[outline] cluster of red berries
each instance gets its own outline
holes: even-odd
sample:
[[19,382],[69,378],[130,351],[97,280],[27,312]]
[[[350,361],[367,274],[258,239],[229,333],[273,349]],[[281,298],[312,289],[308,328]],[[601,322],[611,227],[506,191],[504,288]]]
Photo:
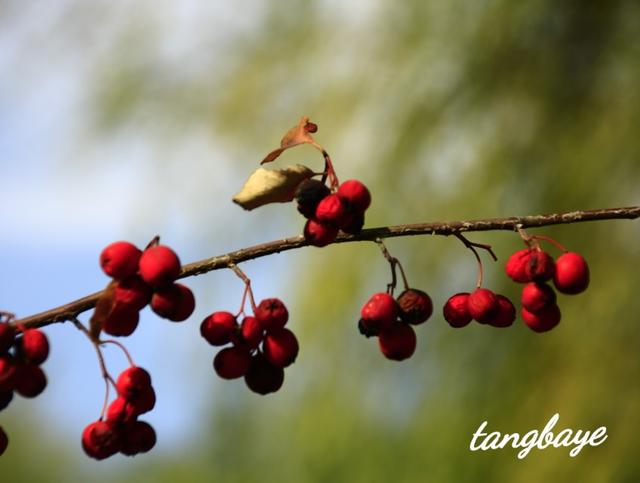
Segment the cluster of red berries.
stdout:
[[[47,358],[49,354],[49,344],[46,335],[38,329],[17,330],[8,323],[0,322],[0,412],[11,403],[15,392],[26,398],[34,398],[43,392],[47,384],[46,375],[40,366]],[[0,455],[4,453],[8,444],[8,437],[0,426]]]
[[107,246],[100,255],[100,264],[104,272],[114,279],[112,283],[112,297],[110,311],[102,323],[102,329],[108,334],[115,336],[127,336],[133,333],[138,324],[140,310],[150,303],[153,311],[161,317],[174,321],[183,321],[191,315],[195,307],[195,300],[190,288],[175,282],[181,271],[180,259],[172,249],[163,245],[153,244],[143,251],[131,243],[124,241],[118,241]]
[[425,292],[415,289],[407,289],[395,299],[390,294],[382,292],[374,294],[364,305],[361,310],[361,317],[358,324],[359,331],[367,337],[377,336],[380,350],[386,358],[399,361],[409,358],[415,351],[417,340],[412,325],[422,324],[431,316],[433,309],[431,298]]
[[299,351],[298,341],[292,331],[284,327],[288,320],[288,312],[283,302],[276,298],[270,298],[261,301],[254,309],[254,316],[245,316],[239,325],[235,315],[225,311],[215,312],[204,319],[200,327],[201,336],[212,346],[232,345],[221,349],[213,359],[214,370],[222,379],[234,379],[243,377],[248,388],[254,392],[264,395],[279,390],[284,380],[284,369],[295,361]]
[[119,452],[125,455],[130,456],[147,452],[153,448],[156,442],[156,433],[152,426],[146,422],[138,420],[138,416],[151,410],[155,406],[156,398],[149,373],[145,370],[136,366],[131,366],[120,374],[116,383],[118,397],[109,405],[105,420],[101,419],[88,425],[84,430],[82,436],[82,447],[87,455],[98,460],[107,458]]
[[514,305],[506,296],[495,293],[491,290],[479,287],[471,293],[465,292],[458,293],[450,297],[445,304],[443,308],[443,314],[446,321],[454,328],[459,328],[467,326],[473,319],[482,324],[503,328],[512,325],[516,317],[516,311]]
[[371,202],[371,196],[366,186],[358,180],[348,180],[339,185],[334,193],[321,181],[313,179],[307,179],[297,187],[295,195],[298,211],[308,219],[304,228],[304,237],[310,244],[320,247],[326,246],[335,240],[340,230],[349,234],[356,234],[362,229],[365,219],[365,213]]
[[556,294],[552,287],[547,283],[552,280],[556,290],[563,294],[574,295],[585,291],[589,284],[590,278],[588,265],[582,256],[573,252],[565,252],[555,260],[546,252],[537,247],[524,249],[513,253],[506,263],[505,269],[508,276],[516,282],[526,284],[522,289],[521,302],[521,316],[528,327],[537,332],[544,332],[552,329],[560,322],[561,313],[556,301]]

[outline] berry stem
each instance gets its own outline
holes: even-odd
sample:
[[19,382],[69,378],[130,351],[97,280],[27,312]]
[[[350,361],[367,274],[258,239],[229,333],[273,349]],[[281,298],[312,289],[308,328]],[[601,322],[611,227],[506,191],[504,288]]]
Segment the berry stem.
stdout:
[[252,309],[255,313],[256,307],[254,296],[251,287],[251,281],[247,275],[233,262],[229,262],[228,266],[245,284],[245,291],[243,295],[241,308],[238,314],[239,315],[243,312],[247,294],[249,295],[250,303]]
[[130,365],[135,367],[136,365],[133,360],[129,352],[124,345],[117,341],[112,339],[108,339],[106,340],[101,340],[99,341],[99,345],[113,344],[120,348],[124,353]]
[[397,284],[396,266],[398,267],[404,284],[405,290],[409,290],[409,287],[405,272],[399,260],[391,255],[383,241],[378,237],[375,241],[381,249],[383,255],[390,265],[392,277],[391,283],[387,285],[387,292],[392,296]]
[[158,235],[156,235],[147,245],[145,249],[146,250],[152,247],[159,245],[160,241],[160,236]]
[[328,177],[330,186],[333,192],[339,185],[339,181],[336,174],[330,157],[326,150],[322,149],[322,154],[324,158],[325,162],[325,168],[321,182],[325,183]]
[[568,252],[568,250],[561,244],[555,240],[549,237],[542,235],[532,235],[534,236],[529,237],[534,240],[542,240],[547,242],[550,243],[555,246],[564,253]]
[[484,249],[490,254],[494,261],[497,261],[497,257],[493,251],[491,246],[487,244],[483,244],[472,242],[459,232],[455,232],[454,235],[468,248],[472,251],[477,261],[478,265],[478,275],[477,279],[476,288],[480,288],[482,286],[483,278],[483,265],[480,257],[476,249],[477,248]]
[[17,317],[13,313],[5,311],[0,311],[0,323],[9,323],[13,321]]

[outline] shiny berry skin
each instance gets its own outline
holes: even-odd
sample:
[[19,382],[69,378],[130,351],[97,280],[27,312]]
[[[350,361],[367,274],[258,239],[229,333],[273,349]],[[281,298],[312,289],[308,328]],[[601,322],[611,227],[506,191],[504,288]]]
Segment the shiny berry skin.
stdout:
[[30,398],[34,398],[43,392],[47,385],[47,381],[45,373],[39,366],[31,364],[17,365],[16,376],[14,382],[14,390],[23,397]]
[[113,336],[128,336],[132,334],[138,326],[139,318],[139,313],[137,310],[129,309],[116,309],[109,314],[102,323],[102,330],[106,333]]
[[5,452],[8,446],[8,437],[3,428],[0,425],[0,456]]
[[554,304],[547,307],[538,313],[532,313],[523,307],[521,310],[521,315],[526,325],[536,332],[545,332],[550,330],[557,326],[561,318],[561,313],[559,307]]
[[312,245],[318,247],[323,247],[333,242],[336,238],[339,230],[335,227],[322,224],[312,219],[311,219],[306,222],[303,233],[306,241]]
[[256,317],[250,316],[245,316],[241,324],[238,336],[232,340],[234,344],[240,346],[245,346],[250,349],[255,349],[263,341],[264,335],[264,331],[260,323]]
[[137,394],[148,390],[151,386],[151,377],[145,369],[137,366],[131,366],[122,372],[118,377],[116,383],[116,387],[119,395],[131,401]]
[[104,273],[115,279],[123,279],[134,275],[138,270],[138,265],[142,251],[132,244],[126,241],[118,241],[111,244],[104,248],[100,255],[100,264]]
[[145,282],[153,287],[159,287],[167,285],[176,280],[180,273],[181,269],[180,260],[174,251],[169,247],[162,245],[159,245],[148,248],[143,252],[139,262],[139,271],[140,275]]
[[156,290],[151,300],[151,308],[159,316],[175,322],[184,321],[192,314],[195,308],[195,299],[193,293],[189,288],[181,284],[175,283]]
[[150,451],[155,445],[157,440],[156,433],[152,426],[146,422],[142,421],[135,421],[123,427],[121,434],[120,452],[125,455],[132,456]]
[[556,294],[552,288],[545,283],[541,283],[531,282],[523,287],[521,299],[522,306],[529,312],[537,313],[543,310],[547,307],[556,303]]
[[43,363],[48,358],[49,352],[49,345],[47,337],[40,329],[28,329],[23,332],[22,336],[19,340],[19,353],[29,362],[37,365]]
[[300,213],[307,218],[313,218],[315,215],[316,209],[320,201],[330,194],[330,189],[325,184],[318,180],[312,179],[306,179],[300,183],[296,189],[295,198],[298,204],[297,208]]
[[399,313],[399,307],[397,301],[391,295],[381,292],[373,295],[363,306],[361,310],[361,318],[359,322],[359,328],[361,333],[368,337],[376,335],[392,326],[398,317]]
[[468,302],[469,313],[473,319],[483,324],[489,324],[493,320],[499,309],[498,301],[495,293],[490,290],[482,288],[478,288],[469,295]]
[[409,358],[414,353],[416,346],[416,334],[411,326],[401,322],[395,322],[392,326],[380,332],[378,339],[380,350],[387,359],[399,361]]
[[572,295],[580,293],[586,290],[590,281],[590,275],[588,266],[584,258],[579,254],[572,252],[567,252],[560,256],[556,261],[556,271],[554,277],[554,284],[558,291],[562,293]]
[[244,378],[246,384],[249,389],[254,392],[263,395],[275,392],[281,388],[284,380],[284,369],[273,365],[265,358],[263,354],[258,352],[252,358],[250,367]]
[[13,399],[13,392],[14,391],[11,390],[7,391],[0,391],[0,411],[4,410],[10,404]]
[[514,281],[520,283],[526,283],[531,281],[531,279],[527,272],[526,268],[533,252],[533,250],[528,248],[517,251],[511,255],[505,265],[505,273]]
[[445,304],[443,308],[443,316],[450,326],[456,328],[461,328],[471,323],[472,317],[469,312],[468,305],[469,293],[463,292],[465,293],[458,293],[450,297]]
[[269,298],[261,301],[255,309],[254,314],[263,329],[267,331],[284,327],[288,320],[288,310],[281,300],[277,298]]
[[0,356],[0,391],[11,391],[14,387],[14,383],[16,375],[16,366],[11,356],[7,355],[5,356]]
[[135,409],[127,399],[122,396],[119,396],[112,401],[107,410],[107,419],[111,421],[115,421],[123,423],[130,422],[136,419],[137,414]]
[[490,326],[502,328],[507,327],[512,325],[515,320],[516,316],[516,311],[515,307],[511,301],[506,297],[500,294],[496,294],[497,299],[499,308],[492,320],[489,323]]
[[348,210],[356,213],[363,214],[371,204],[371,196],[369,191],[364,184],[357,180],[347,180],[338,187],[337,194],[341,199]]
[[552,257],[546,252],[539,250],[534,250],[528,260],[528,262],[525,267],[525,271],[530,280],[531,281],[540,282],[544,282],[553,278],[555,271],[555,263]]
[[84,430],[82,436],[82,446],[86,454],[94,459],[101,460],[109,457],[120,451],[120,434],[116,423],[108,421],[97,421],[88,425]]
[[337,194],[330,194],[321,200],[316,208],[315,219],[322,224],[339,228],[346,225],[350,220],[350,215],[345,205],[341,199]]
[[15,330],[12,326],[7,323],[0,323],[0,355],[1,355],[8,351],[12,345],[14,341],[15,334]]
[[299,351],[299,344],[293,332],[285,328],[268,331],[263,343],[263,350],[265,358],[271,363],[276,366],[284,368],[290,365],[295,361]]
[[397,300],[399,308],[399,318],[408,324],[417,325],[422,323],[429,319],[433,311],[433,305],[430,296],[422,291],[415,289],[408,289],[401,293]]
[[230,342],[233,334],[237,327],[236,319],[233,314],[225,311],[218,311],[205,318],[201,324],[200,329],[201,336],[210,344],[216,346],[224,345]]
[[231,347],[225,348],[216,354],[213,361],[213,366],[216,373],[223,379],[234,379],[239,378],[245,375],[249,369],[252,358],[250,353],[246,348],[235,346]]
[[136,311],[142,310],[150,301],[153,293],[151,287],[136,275],[119,281],[114,285],[114,304],[119,308],[124,308]]

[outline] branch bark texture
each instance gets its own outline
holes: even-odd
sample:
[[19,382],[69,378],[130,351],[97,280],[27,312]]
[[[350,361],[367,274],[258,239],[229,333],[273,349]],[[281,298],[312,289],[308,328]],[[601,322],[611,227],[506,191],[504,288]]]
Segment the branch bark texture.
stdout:
[[[387,238],[420,235],[436,235],[447,236],[465,232],[494,231],[515,231],[519,228],[525,229],[545,226],[593,221],[620,219],[640,219],[640,206],[631,207],[576,211],[554,214],[513,217],[411,224],[364,229],[357,235],[341,235],[332,243],[344,243],[366,241]],[[295,236],[240,249],[223,255],[216,256],[182,266],[181,278],[203,274],[215,270],[227,268],[235,264],[281,252],[309,246],[303,236]],[[97,292],[77,300],[53,309],[17,320],[13,324],[21,324],[24,328],[40,327],[73,319],[81,313],[93,308],[102,292]]]

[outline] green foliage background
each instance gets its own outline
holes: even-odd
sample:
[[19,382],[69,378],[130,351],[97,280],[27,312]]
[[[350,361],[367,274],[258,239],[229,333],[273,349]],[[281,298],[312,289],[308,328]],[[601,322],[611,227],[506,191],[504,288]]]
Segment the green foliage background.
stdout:
[[[291,206],[275,206],[244,214],[228,201],[264,154],[276,145],[283,133],[305,113],[321,126],[316,138],[331,152],[340,178],[362,178],[374,195],[367,226],[437,220],[517,215],[639,204],[640,144],[640,3],[632,1],[446,1],[310,2],[291,0],[266,4],[242,2],[228,9],[247,20],[243,28],[222,34],[226,17],[203,7],[210,28],[189,31],[200,47],[182,53],[186,66],[163,52],[172,23],[161,20],[170,6],[138,3],[125,13],[101,1],[90,7],[79,2],[61,2],[57,26],[48,35],[67,39],[66,49],[82,49],[86,34],[103,23],[114,27],[91,35],[108,38],[106,49],[92,65],[86,90],[84,146],[127,134],[144,139],[156,157],[144,175],[161,188],[181,184],[180,215],[184,229],[209,242],[207,255],[299,232],[303,222]],[[299,361],[288,371],[282,392],[265,398],[255,397],[239,383],[217,384],[208,420],[201,421],[197,440],[131,460],[88,463],[77,447],[35,437],[38,428],[26,424],[11,439],[17,448],[2,464],[2,481],[307,482],[538,481],[633,482],[640,480],[637,431],[640,426],[638,269],[640,262],[638,222],[611,221],[537,230],[586,255],[592,270],[592,286],[584,296],[562,298],[563,323],[549,334],[535,335],[519,322],[507,331],[474,325],[459,331],[448,328],[439,313],[418,331],[418,351],[411,360],[397,365],[381,358],[374,341],[361,338],[355,329],[359,306],[387,283],[387,267],[372,243],[300,250],[272,257],[259,265],[287,297],[302,347]],[[389,249],[402,260],[412,284],[429,292],[438,307],[454,292],[471,288],[476,277],[472,255],[455,240],[425,237],[390,240]],[[522,433],[541,426],[558,411],[561,427],[591,429],[605,424],[610,439],[572,459],[563,448],[534,452],[518,461],[513,450],[470,453],[470,436],[484,419],[496,430]],[[502,260],[520,246],[516,234],[495,232],[473,235],[472,240],[492,244]],[[209,156],[205,147],[186,164],[176,165],[171,154],[186,148],[194,132],[225,155]],[[488,266],[487,285],[517,300],[519,287],[507,282],[500,263]],[[322,166],[317,154],[303,146],[285,154],[279,163],[304,162]],[[129,215],[133,224],[160,222],[144,204]],[[224,166],[225,179],[216,179],[218,166]]]

